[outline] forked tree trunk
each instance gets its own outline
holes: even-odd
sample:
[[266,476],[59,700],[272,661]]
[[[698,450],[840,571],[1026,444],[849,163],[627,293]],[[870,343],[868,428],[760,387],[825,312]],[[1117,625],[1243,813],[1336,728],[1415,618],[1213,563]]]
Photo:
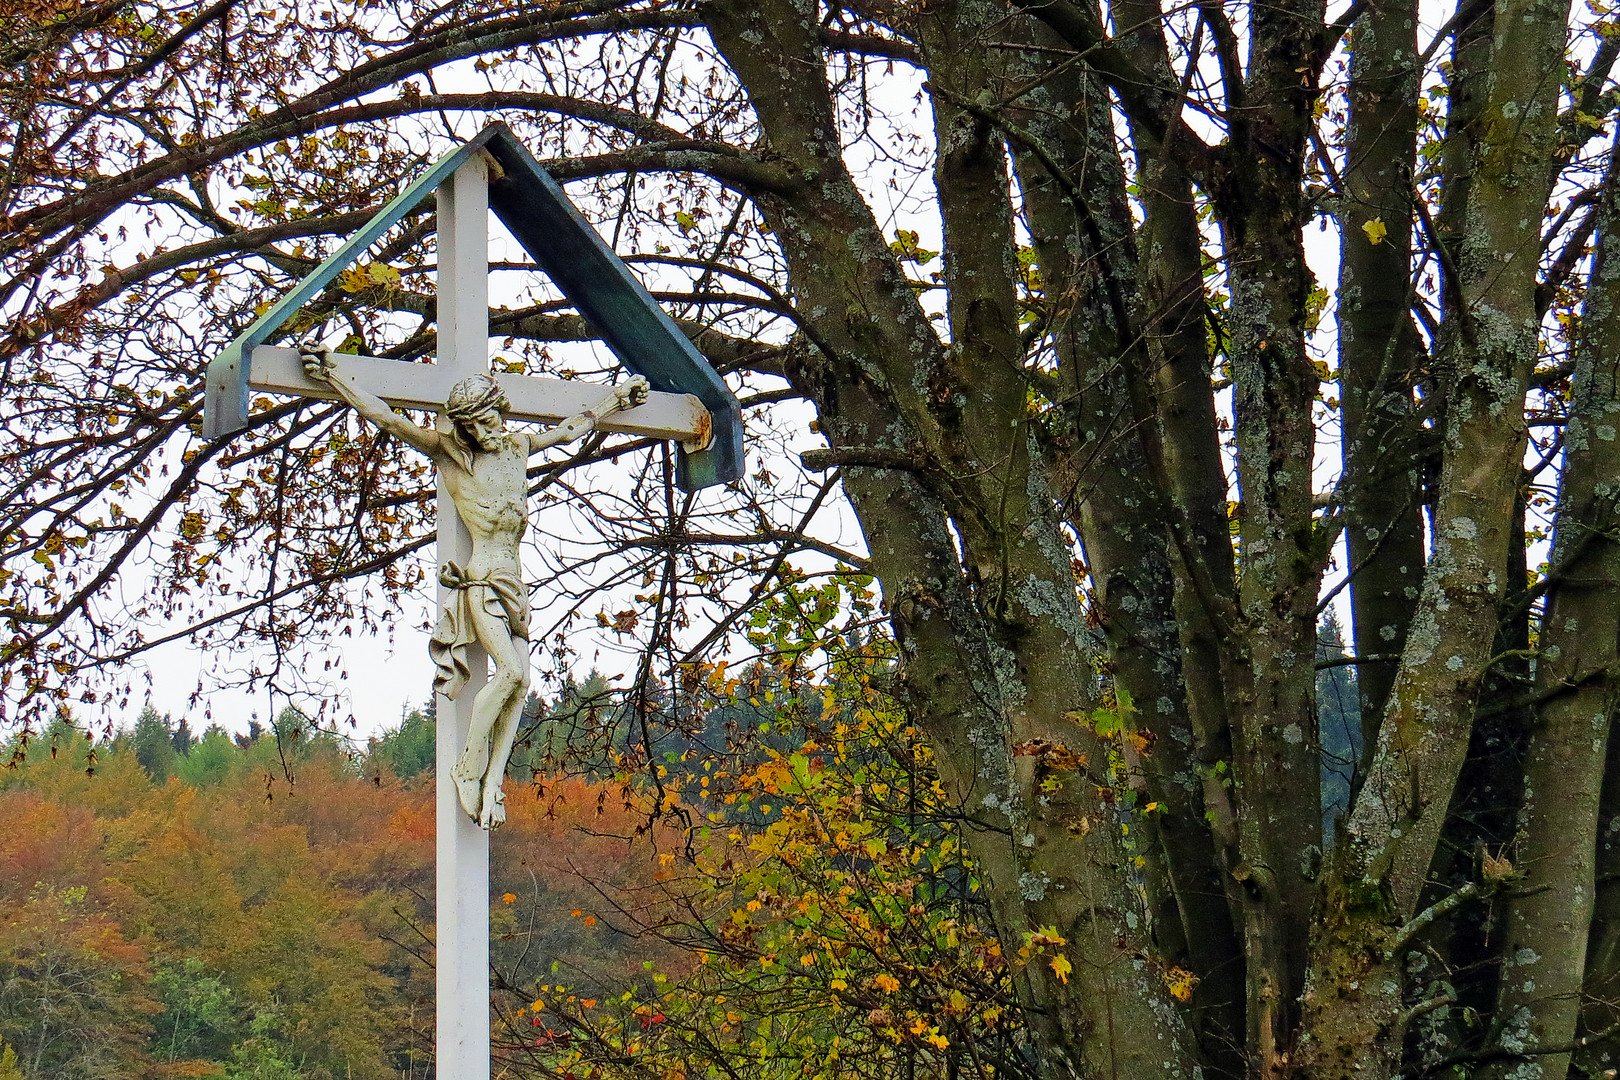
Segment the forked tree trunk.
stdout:
[[[1620,266],[1620,199],[1611,162],[1584,309],[1553,546],[1549,558],[1549,590],[1537,644],[1536,691],[1546,699],[1536,712],[1524,765],[1523,841],[1515,852],[1528,889],[1507,903],[1500,997],[1496,1009],[1503,1048],[1543,1052],[1534,1059],[1545,1077],[1565,1074],[1571,1054],[1545,1050],[1573,1046],[1580,1017],[1595,894],[1600,801],[1616,685],[1613,673],[1620,641],[1620,513]],[[1496,1064],[1492,1075],[1512,1076],[1516,1062]]]
[[1467,745],[1477,690],[1491,656],[1525,440],[1521,415],[1538,333],[1535,260],[1511,253],[1539,250],[1541,211],[1550,189],[1546,169],[1557,135],[1556,104],[1567,8],[1546,0],[1498,3],[1496,19],[1521,30],[1494,38],[1466,209],[1451,287],[1457,298],[1460,325],[1444,359],[1449,378],[1432,559],[1382,725],[1369,776],[1349,820],[1349,843],[1337,848],[1313,950],[1311,987],[1306,999],[1306,1074],[1316,1077],[1378,1077],[1399,1071],[1402,1051],[1401,927],[1415,916]]

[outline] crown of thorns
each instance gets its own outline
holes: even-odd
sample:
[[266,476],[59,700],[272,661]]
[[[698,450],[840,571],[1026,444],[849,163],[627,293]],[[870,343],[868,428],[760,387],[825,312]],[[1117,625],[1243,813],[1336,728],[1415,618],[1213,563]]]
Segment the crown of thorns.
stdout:
[[454,421],[466,421],[490,411],[503,412],[510,410],[510,403],[505,393],[493,378],[485,374],[476,374],[461,380],[452,387],[445,404],[445,413]]

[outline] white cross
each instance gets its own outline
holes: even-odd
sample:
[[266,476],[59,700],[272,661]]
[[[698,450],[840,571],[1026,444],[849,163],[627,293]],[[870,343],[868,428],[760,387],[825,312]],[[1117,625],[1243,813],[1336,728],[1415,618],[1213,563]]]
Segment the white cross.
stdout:
[[[489,833],[476,825],[462,809],[450,771],[467,741],[474,699],[487,674],[487,656],[475,645],[468,656],[473,677],[455,702],[441,696],[436,703],[436,869],[435,924],[436,1017],[435,1044],[436,1075],[446,1080],[486,1080],[490,1077],[489,928]],[[475,156],[438,189],[438,362],[448,383],[488,368],[488,221],[487,176],[482,161]],[[440,479],[437,496],[438,564],[451,560],[465,566],[472,543]],[[437,595],[441,612],[450,597],[442,584]]]
[[[467,741],[475,697],[487,678],[487,655],[475,644],[469,651],[470,682],[454,701],[440,695],[436,702],[436,1069],[440,1080],[490,1080],[489,975],[489,835],[462,809],[450,771]],[[392,406],[439,409],[453,384],[471,374],[489,373],[488,269],[489,183],[485,160],[476,153],[438,187],[438,356],[431,366],[348,354],[341,358],[344,372]],[[677,441],[696,451],[709,441],[710,413],[693,395],[654,392],[644,405],[616,413],[596,426],[603,430]],[[515,375],[496,375],[510,402],[509,419],[554,423],[579,414],[601,401],[603,387],[590,383]],[[248,387],[253,390],[317,398],[337,397],[332,387],[306,377],[299,349],[258,346],[252,350]],[[437,508],[439,565],[467,566],[472,542],[440,478]],[[441,612],[449,597],[441,584],[438,598]]]

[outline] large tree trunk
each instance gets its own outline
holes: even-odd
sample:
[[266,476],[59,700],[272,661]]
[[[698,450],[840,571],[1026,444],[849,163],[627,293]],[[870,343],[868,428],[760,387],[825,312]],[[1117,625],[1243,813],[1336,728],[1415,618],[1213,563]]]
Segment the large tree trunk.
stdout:
[[[983,125],[944,94],[936,106],[952,342],[941,344],[844,166],[811,8],[779,0],[768,4],[715,4],[706,10],[712,38],[748,91],[772,151],[803,181],[791,198],[762,197],[757,203],[785,252],[794,296],[809,317],[820,355],[792,376],[814,402],[863,530],[900,646],[901,700],[935,745],[943,782],[971,823],[968,839],[1008,952],[1029,932],[1041,930],[1065,943],[1057,956],[1039,955],[1021,969],[1018,984],[1045,1076],[1190,1076],[1198,1058],[1178,1011],[1146,955],[1148,920],[1131,881],[1114,809],[1077,756],[1101,768],[1109,751],[1074,715],[1096,704],[1099,641],[1083,621],[1067,546],[1035,441],[1007,268],[1013,252],[1004,150]],[[933,77],[973,98],[992,74],[970,50],[952,46],[980,28],[978,17],[946,4],[930,11],[924,38],[943,51]]]
[[1222,659],[1228,703],[1235,721],[1234,746],[1242,784],[1238,792],[1240,864],[1231,871],[1243,886],[1249,1046],[1259,1076],[1279,1075],[1288,1067],[1304,985],[1309,919],[1321,857],[1319,746],[1315,710],[1316,603],[1325,554],[1313,517],[1314,404],[1319,379],[1306,350],[1305,320],[1312,283],[1303,248],[1304,207],[1299,193],[1315,93],[1297,74],[1312,65],[1321,7],[1307,2],[1255,8],[1251,69],[1242,91],[1245,108],[1233,128],[1233,143],[1254,150],[1215,191],[1215,207],[1228,260],[1230,299],[1227,320],[1233,387],[1234,448],[1240,500],[1237,633]]
[[[1225,787],[1202,779],[1231,752],[1224,722],[1199,705],[1183,679],[1182,632],[1177,613],[1176,554],[1171,539],[1172,498],[1163,482],[1163,442],[1149,369],[1175,347],[1148,350],[1137,327],[1158,324],[1162,308],[1137,292],[1143,274],[1125,196],[1125,170],[1112,146],[1110,110],[1106,93],[1080,71],[1045,71],[1041,88],[1029,94],[1016,138],[1028,144],[1015,157],[1058,363],[1056,388],[1064,424],[1054,440],[1060,499],[1085,551],[1101,622],[1108,637],[1113,681],[1136,702],[1126,722],[1151,741],[1133,764],[1142,774],[1144,795],[1159,811],[1136,819],[1147,857],[1157,870],[1147,880],[1155,943],[1165,964],[1185,967],[1198,976],[1187,1011],[1204,1054],[1206,1075],[1242,1075],[1243,959],[1226,869],[1238,862],[1231,801]],[[1051,172],[1051,161],[1084,162],[1077,191]],[[1198,359],[1205,355],[1201,316],[1194,316]],[[1070,111],[1055,108],[1059,100],[1083,103]],[[1195,363],[1200,385],[1208,386],[1207,371]],[[1148,215],[1163,212],[1154,199]]]
[[1478,687],[1491,657],[1525,440],[1521,416],[1539,326],[1534,259],[1513,253],[1539,250],[1541,210],[1550,191],[1546,171],[1557,135],[1556,109],[1566,10],[1548,0],[1497,4],[1497,19],[1517,29],[1494,39],[1461,243],[1450,266],[1460,322],[1443,358],[1448,382],[1442,465],[1434,523],[1435,549],[1382,725],[1372,767],[1349,821],[1350,843],[1337,848],[1313,953],[1312,985],[1306,999],[1306,1023],[1312,1039],[1305,1066],[1313,1077],[1387,1076],[1399,1068],[1401,1049],[1399,927],[1414,917],[1466,750]]
[[[1620,240],[1620,202],[1611,165],[1584,309],[1550,568],[1550,584],[1538,641],[1535,691],[1546,698],[1535,714],[1524,767],[1523,841],[1516,853],[1528,889],[1507,904],[1502,981],[1497,1013],[1503,1049],[1533,1051],[1573,1045],[1581,1010],[1596,884],[1599,815],[1620,641],[1620,545],[1616,540],[1620,468]],[[1544,1076],[1563,1076],[1570,1060],[1569,1053],[1543,1053],[1534,1057]],[[1516,1066],[1503,1063],[1495,1073],[1506,1077]]]
[[1608,739],[1603,785],[1599,809],[1597,848],[1595,858],[1595,897],[1588,941],[1579,1037],[1590,1044],[1575,1055],[1575,1066],[1590,1076],[1602,1076],[1609,1070],[1620,1068],[1620,1038],[1616,1038],[1620,1019],[1620,740]]
[[1340,485],[1351,580],[1352,627],[1365,752],[1370,756],[1414,608],[1425,564],[1419,478],[1422,429],[1415,419],[1411,385],[1420,347],[1409,310],[1417,297],[1411,278],[1413,172],[1416,144],[1418,76],[1415,2],[1372,5],[1353,28],[1340,227],[1340,277],[1336,295],[1342,396],[1344,481]]

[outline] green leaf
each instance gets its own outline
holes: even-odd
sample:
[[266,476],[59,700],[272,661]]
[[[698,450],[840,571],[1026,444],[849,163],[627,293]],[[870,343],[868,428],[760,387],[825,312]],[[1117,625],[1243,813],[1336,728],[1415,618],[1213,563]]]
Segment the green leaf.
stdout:
[[920,237],[916,231],[901,229],[896,231],[896,239],[888,245],[891,251],[901,262],[910,262],[920,266],[925,265],[938,256],[939,252],[922,249],[919,245]]

